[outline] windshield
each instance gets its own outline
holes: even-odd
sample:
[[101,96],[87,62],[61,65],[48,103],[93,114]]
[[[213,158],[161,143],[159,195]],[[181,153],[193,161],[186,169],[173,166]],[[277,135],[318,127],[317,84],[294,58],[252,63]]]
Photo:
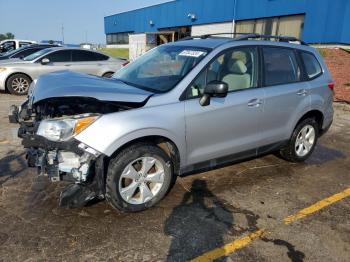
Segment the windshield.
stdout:
[[20,51],[28,47],[25,46],[23,47],[21,47],[17,49],[8,51],[2,54],[4,56],[12,56],[10,55],[15,54]]
[[24,61],[32,61],[41,56],[52,51],[54,51],[50,48],[46,49],[43,49],[34,53],[23,58]]
[[136,86],[143,89],[157,93],[167,92],[172,89],[208,54],[209,50],[201,48],[170,45],[164,45],[153,49],[123,68],[113,75],[113,78],[120,80],[128,84]]

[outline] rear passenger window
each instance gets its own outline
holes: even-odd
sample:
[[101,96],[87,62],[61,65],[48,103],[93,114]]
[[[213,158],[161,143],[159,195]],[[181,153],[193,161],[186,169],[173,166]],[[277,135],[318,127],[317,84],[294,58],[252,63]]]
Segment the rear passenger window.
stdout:
[[305,66],[306,74],[307,74],[309,79],[313,79],[317,77],[322,74],[322,70],[320,65],[318,61],[313,54],[302,52],[301,55]]
[[292,49],[282,48],[268,48],[264,47],[263,50],[264,64],[264,68],[265,86],[270,86],[275,85],[286,84],[300,81],[301,73],[296,57],[295,53]]
[[101,61],[108,60],[109,58],[109,57],[102,54],[88,51],[82,50],[73,50],[73,60],[74,62],[89,61]]
[[105,55],[98,53],[94,53],[93,52],[95,61],[104,61],[109,59],[109,57]]
[[93,54],[94,53],[88,52],[90,51],[77,50],[73,50],[72,53],[72,58],[73,62],[91,61],[95,61]]

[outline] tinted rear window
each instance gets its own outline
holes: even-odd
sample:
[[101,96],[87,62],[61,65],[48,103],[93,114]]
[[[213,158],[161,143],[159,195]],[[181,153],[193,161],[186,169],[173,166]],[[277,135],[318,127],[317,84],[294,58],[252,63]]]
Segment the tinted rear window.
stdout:
[[264,64],[264,68],[265,84],[267,86],[286,84],[300,81],[301,72],[298,64],[294,50],[285,48],[265,47],[263,49]]
[[322,74],[322,69],[318,61],[314,55],[310,53],[304,52],[302,52],[301,55],[302,58],[305,66],[306,74],[308,75],[309,79],[313,79],[317,77]]
[[102,54],[97,53],[88,51],[80,50],[74,50],[73,53],[72,57],[73,61],[77,62],[80,61],[100,61],[107,60],[109,57]]

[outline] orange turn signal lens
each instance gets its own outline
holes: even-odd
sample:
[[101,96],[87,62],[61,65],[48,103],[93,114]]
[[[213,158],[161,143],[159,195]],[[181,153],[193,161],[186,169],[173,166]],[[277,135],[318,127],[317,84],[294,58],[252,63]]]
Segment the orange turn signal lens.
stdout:
[[77,118],[74,130],[74,134],[76,135],[83,131],[86,128],[90,125],[99,117],[95,116],[92,116],[94,117],[89,117],[78,119]]

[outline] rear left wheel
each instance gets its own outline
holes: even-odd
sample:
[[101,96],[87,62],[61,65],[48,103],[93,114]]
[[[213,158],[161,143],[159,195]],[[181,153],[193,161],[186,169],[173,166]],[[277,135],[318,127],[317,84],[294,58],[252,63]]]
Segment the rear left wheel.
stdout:
[[22,74],[15,74],[11,76],[10,76],[8,80],[6,85],[7,89],[11,94],[18,95],[25,95],[28,93],[29,87],[31,83],[31,79],[26,75]]
[[288,143],[280,152],[281,156],[285,159],[292,162],[300,162],[304,161],[309,158],[313,151],[316,145],[319,133],[318,124],[313,118],[307,118],[302,121],[298,124],[293,132],[292,136]]
[[173,184],[173,165],[169,156],[160,148],[155,145],[147,144],[136,144],[122,151],[113,159],[110,162],[107,175],[106,188],[106,199],[111,205],[119,210],[127,212],[135,212],[144,210],[158,203],[167,193]]

